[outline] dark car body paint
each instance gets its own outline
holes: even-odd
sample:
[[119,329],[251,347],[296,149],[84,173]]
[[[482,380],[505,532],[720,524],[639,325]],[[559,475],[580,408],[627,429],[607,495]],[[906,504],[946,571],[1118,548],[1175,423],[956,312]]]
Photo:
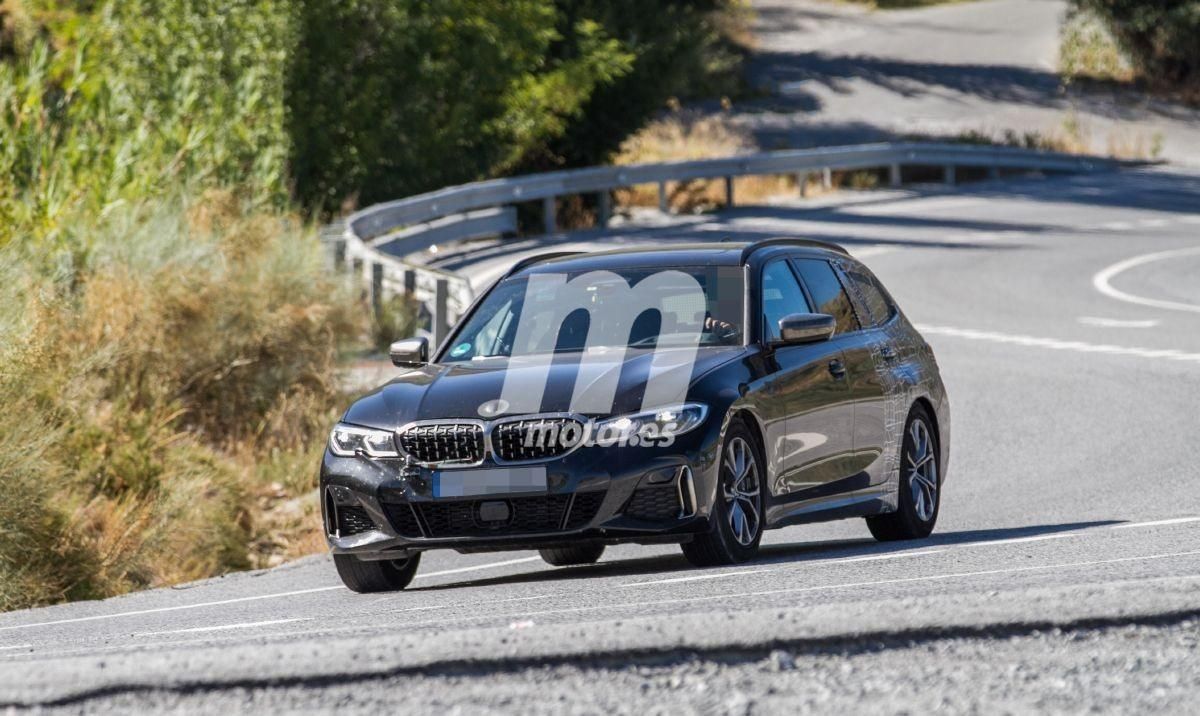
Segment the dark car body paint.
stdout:
[[[575,530],[498,537],[404,538],[393,530],[382,504],[432,502],[431,469],[393,458],[339,457],[326,450],[321,467],[321,486],[339,485],[350,489],[380,529],[347,537],[327,536],[332,550],[371,559],[391,559],[407,551],[450,547],[462,550],[517,549],[581,541],[626,542],[684,541],[691,534],[707,530],[718,489],[718,451],[733,416],[750,421],[761,438],[766,460],[766,527],[876,514],[895,510],[899,484],[899,447],[905,418],[918,400],[927,405],[935,421],[943,476],[949,459],[950,418],[948,401],[931,350],[899,309],[885,325],[840,335],[821,343],[779,347],[762,344],[757,276],[765,263],[779,257],[821,258],[839,266],[863,267],[847,255],[818,248],[776,245],[748,253],[746,346],[699,349],[686,400],[709,406],[706,424],[679,437],[671,447],[637,448],[586,446],[546,463],[549,495],[603,488],[608,492],[591,522]],[[487,359],[473,364],[436,362],[454,339],[454,331],[428,365],[405,370],[392,381],[354,402],[341,422],[391,431],[415,420],[479,418],[479,405],[499,397],[509,360]],[[578,271],[585,268],[619,269],[628,267],[738,264],[744,244],[716,244],[678,248],[595,253],[561,258],[524,268],[522,272]],[[696,514],[675,521],[649,522],[620,514],[636,487],[652,472],[686,464],[692,468],[698,500]],[[632,349],[609,369],[621,371],[613,415],[638,411],[652,350]],[[572,361],[555,362],[550,374],[541,412],[566,412],[576,376]],[[846,366],[846,379],[834,379],[827,364],[837,358]],[[862,298],[847,286],[853,304],[861,311]],[[879,355],[886,343],[896,355],[887,361]]]

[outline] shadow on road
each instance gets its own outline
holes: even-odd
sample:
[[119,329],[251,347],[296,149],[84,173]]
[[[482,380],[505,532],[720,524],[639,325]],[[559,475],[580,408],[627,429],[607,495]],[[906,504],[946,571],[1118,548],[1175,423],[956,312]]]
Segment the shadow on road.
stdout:
[[[760,547],[759,558],[742,566],[798,564],[836,559],[882,556],[945,547],[1038,537],[1119,524],[1119,521],[1107,520],[937,533],[926,539],[886,543],[879,543],[871,539],[860,539],[766,544]],[[678,554],[619,560],[570,568],[554,568],[547,565],[545,569],[535,572],[459,581],[443,584],[408,588],[409,592],[432,591],[494,585],[526,584],[548,581],[578,580],[604,577],[665,576],[680,572],[700,572]]]

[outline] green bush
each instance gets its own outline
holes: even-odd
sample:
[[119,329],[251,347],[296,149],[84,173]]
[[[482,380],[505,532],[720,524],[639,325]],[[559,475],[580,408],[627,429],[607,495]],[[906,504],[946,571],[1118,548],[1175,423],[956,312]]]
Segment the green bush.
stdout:
[[1092,12],[1102,18],[1139,75],[1152,82],[1194,89],[1200,86],[1200,0],[1157,1],[1119,0],[1072,0],[1074,5]]
[[[250,209],[226,192],[210,192],[187,202],[174,197],[115,208],[102,218],[83,216],[65,224],[71,235],[88,233],[88,251],[72,251],[70,266],[46,267],[15,244],[0,250],[0,347],[0,398],[8,408],[0,417],[0,469],[8,498],[0,503],[0,610],[65,599],[94,597],[251,567],[265,556],[253,552],[267,523],[260,501],[279,490],[262,483],[261,459],[290,465],[289,453],[310,459],[344,400],[336,383],[338,346],[366,333],[361,310],[326,271],[316,237],[285,214]],[[306,492],[316,485],[312,462],[288,486]]]

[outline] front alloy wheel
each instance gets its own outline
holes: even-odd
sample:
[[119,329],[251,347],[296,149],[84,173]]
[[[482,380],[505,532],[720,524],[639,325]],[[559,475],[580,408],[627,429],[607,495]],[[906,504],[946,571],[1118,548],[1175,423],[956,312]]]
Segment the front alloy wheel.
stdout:
[[717,501],[710,513],[712,527],[708,533],[696,536],[694,540],[681,545],[685,556],[695,566],[727,565],[746,561],[755,555],[763,531],[764,507],[762,462],[756,439],[742,422],[731,423],[721,450]]

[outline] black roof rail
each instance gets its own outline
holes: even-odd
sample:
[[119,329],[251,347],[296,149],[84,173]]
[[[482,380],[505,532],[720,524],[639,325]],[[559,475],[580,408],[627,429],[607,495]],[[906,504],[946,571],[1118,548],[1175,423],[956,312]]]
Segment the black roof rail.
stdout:
[[811,239],[780,237],[776,237],[755,242],[743,248],[741,259],[743,263],[757,250],[774,246],[789,246],[824,249],[832,251],[849,256],[849,252],[842,246],[829,242]]
[[504,274],[503,278],[506,278],[524,269],[541,262],[566,257],[580,255],[587,253],[583,251],[558,251],[539,254],[533,256],[529,256],[519,260]]

